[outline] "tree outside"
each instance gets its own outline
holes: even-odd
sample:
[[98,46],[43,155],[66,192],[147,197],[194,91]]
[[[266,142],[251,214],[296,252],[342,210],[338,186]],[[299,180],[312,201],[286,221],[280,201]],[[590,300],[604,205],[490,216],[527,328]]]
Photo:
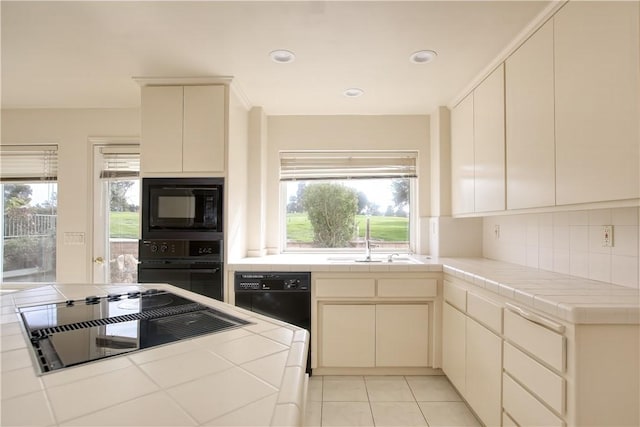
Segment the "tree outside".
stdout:
[[[56,234],[57,204],[55,190],[56,183],[39,183],[35,184],[3,184],[3,194],[4,212],[2,281],[55,281],[56,247]],[[33,190],[37,186],[41,189],[50,185],[48,199],[33,204]]]
[[358,197],[355,190],[338,184],[322,183],[307,186],[303,198],[303,207],[307,213],[313,229],[314,241],[318,246],[330,248],[345,247],[353,236],[355,223],[354,222],[358,206]]

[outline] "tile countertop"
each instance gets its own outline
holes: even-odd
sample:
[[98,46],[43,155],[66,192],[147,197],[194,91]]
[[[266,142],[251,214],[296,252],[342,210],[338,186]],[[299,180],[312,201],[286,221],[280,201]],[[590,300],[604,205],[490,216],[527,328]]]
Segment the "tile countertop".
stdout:
[[441,260],[444,272],[462,279],[477,286],[512,300],[519,306],[527,306],[538,311],[575,324],[640,324],[640,293],[638,289],[562,274],[504,262],[478,258],[448,258]]
[[334,272],[400,272],[404,271],[417,272],[442,272],[461,278],[474,285],[512,300],[516,305],[531,308],[539,312],[576,324],[594,324],[603,323],[640,324],[640,291],[636,289],[504,262],[481,258],[446,258],[434,259],[421,255],[410,256],[412,263],[392,263],[382,262],[369,264],[353,262],[342,262],[328,261],[328,254],[287,254],[243,259],[229,264],[229,270],[240,271],[244,270]]
[[354,260],[364,258],[364,253],[340,254],[333,254],[320,253],[318,254],[291,254],[271,255],[260,257],[251,257],[233,261],[228,263],[228,268],[233,271],[305,271],[318,272],[322,271],[329,272],[374,272],[397,271],[426,272],[431,271],[442,272],[442,263],[423,255],[400,255],[401,261],[387,262],[387,254],[373,254],[372,258],[382,260],[378,262],[358,262]]
[[[171,286],[159,284],[131,285],[54,285],[15,285],[13,293],[4,288],[0,296],[3,311],[0,320],[1,342],[1,425],[60,426],[124,425],[129,426],[232,426],[302,425],[306,387],[305,373],[309,336],[306,330]],[[32,360],[31,349],[15,313],[15,307],[84,298],[88,295],[103,295],[151,288],[165,289],[250,321],[250,325],[110,358],[38,376]]]

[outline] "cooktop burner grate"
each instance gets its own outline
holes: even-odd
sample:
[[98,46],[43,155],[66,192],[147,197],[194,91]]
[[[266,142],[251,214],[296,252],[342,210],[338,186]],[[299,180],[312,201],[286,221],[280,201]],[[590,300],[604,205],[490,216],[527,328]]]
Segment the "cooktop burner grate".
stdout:
[[172,307],[166,307],[148,310],[141,312],[111,317],[73,323],[38,329],[30,330],[31,339],[39,339],[57,333],[89,328],[97,326],[102,326],[119,323],[138,320],[150,320],[187,313],[211,309],[209,307],[196,303],[183,305]]
[[170,335],[180,339],[184,339],[203,334],[222,330],[250,323],[241,319],[234,321],[230,321],[208,311],[199,311],[201,312],[186,313],[179,316],[158,319],[151,321],[158,329],[161,333]]

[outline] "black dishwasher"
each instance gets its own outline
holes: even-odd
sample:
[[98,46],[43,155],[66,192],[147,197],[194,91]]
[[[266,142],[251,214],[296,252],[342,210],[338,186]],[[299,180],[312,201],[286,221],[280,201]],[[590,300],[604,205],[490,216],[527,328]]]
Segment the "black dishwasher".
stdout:
[[[235,272],[235,305],[242,308],[283,321],[305,329],[310,333],[311,329],[311,274],[307,272],[250,272]],[[307,363],[307,372],[310,372],[311,347]]]

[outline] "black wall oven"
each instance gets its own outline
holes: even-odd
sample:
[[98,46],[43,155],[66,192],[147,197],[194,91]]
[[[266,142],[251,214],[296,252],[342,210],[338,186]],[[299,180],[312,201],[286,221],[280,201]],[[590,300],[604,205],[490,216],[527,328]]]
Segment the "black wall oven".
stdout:
[[223,178],[142,178],[142,239],[166,239],[223,240]]
[[165,283],[222,301],[223,297],[223,240],[183,240],[141,239],[139,245],[138,281],[142,283]]

